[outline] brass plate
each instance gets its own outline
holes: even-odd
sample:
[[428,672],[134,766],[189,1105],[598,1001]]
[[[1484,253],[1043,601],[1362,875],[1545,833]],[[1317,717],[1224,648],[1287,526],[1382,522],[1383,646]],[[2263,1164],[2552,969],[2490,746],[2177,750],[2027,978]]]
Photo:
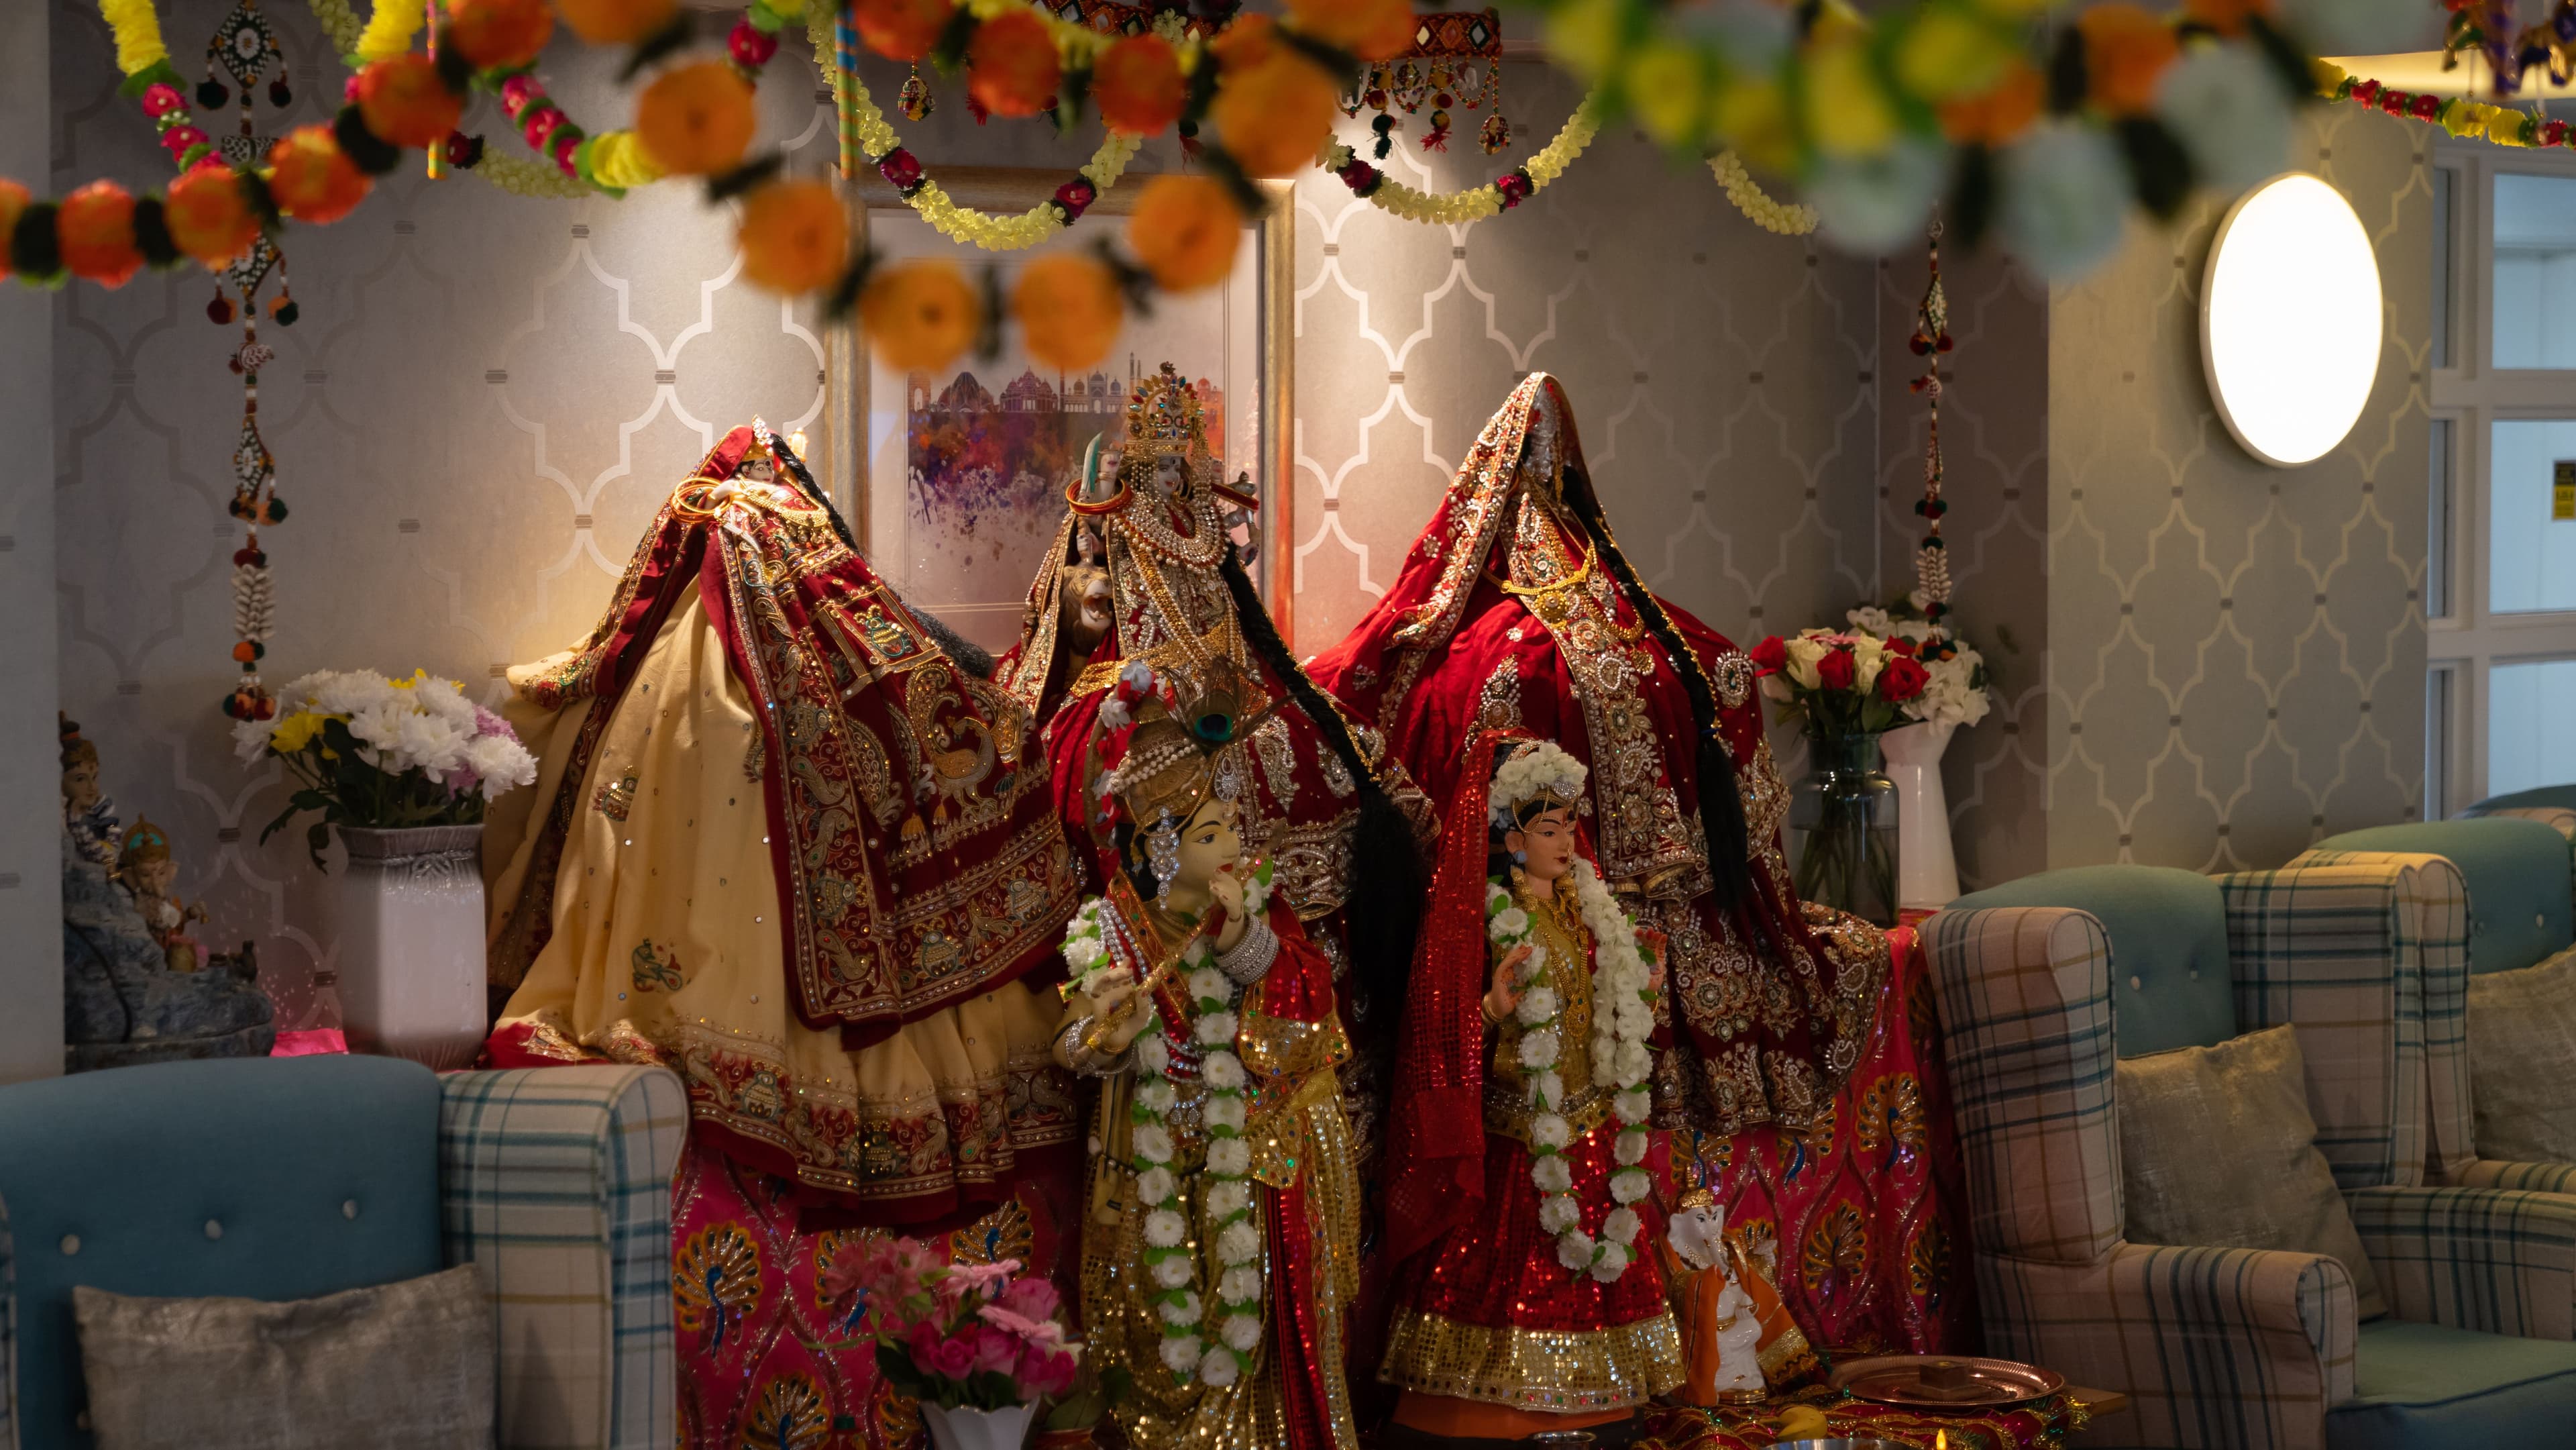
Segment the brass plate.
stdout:
[[[2025,1403],[2049,1397],[2065,1387],[2064,1377],[2048,1370],[2008,1360],[1963,1356],[1906,1356],[1875,1356],[1838,1365],[1829,1378],[1830,1385],[1859,1399],[1908,1409],[1979,1411]],[[1938,1369],[1957,1370],[1959,1382],[1955,1387],[1926,1382],[1926,1372]]]

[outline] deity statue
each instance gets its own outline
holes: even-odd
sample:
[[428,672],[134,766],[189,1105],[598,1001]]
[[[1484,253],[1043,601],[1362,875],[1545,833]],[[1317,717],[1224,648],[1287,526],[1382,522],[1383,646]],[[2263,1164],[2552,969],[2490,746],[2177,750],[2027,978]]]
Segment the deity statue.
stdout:
[[162,948],[169,971],[185,973],[196,972],[205,958],[204,946],[186,933],[188,922],[205,920],[208,914],[202,903],[183,904],[171,893],[178,872],[165,831],[139,816],[137,824],[124,835],[117,862],[117,880],[127,891],[156,943]]
[[638,545],[600,624],[576,650],[511,672],[507,715],[541,762],[536,790],[507,797],[485,825],[493,977],[516,984],[486,1048],[494,1066],[606,1061],[667,1064],[685,1081],[693,1127],[678,1168],[673,1243],[684,1441],[705,1448],[804,1433],[817,1405],[867,1417],[881,1383],[865,1341],[818,1308],[806,1275],[862,1227],[971,1238],[1047,1271],[1078,1194],[1078,1115],[1070,1081],[1050,1057],[1058,1007],[1027,975],[1052,964],[1081,890],[1028,711],[981,672],[989,663],[909,607],[871,568],[787,441],[758,423],[730,431],[668,500]]
[[1274,705],[1227,669],[1185,701],[1146,663],[1129,661],[1105,706],[1092,790],[1109,804],[1121,867],[1077,915],[1067,938],[1066,1016],[1055,1046],[1061,1064],[1101,1083],[1083,1264],[1083,1309],[1091,1355],[1132,1375],[1135,1390],[1110,1409],[1129,1445],[1235,1450],[1354,1450],[1358,1445],[1344,1369],[1344,1321],[1357,1285],[1359,1181],[1335,1068],[1351,1054],[1335,1005],[1331,964],[1310,941],[1268,862],[1245,857],[1240,804],[1254,777],[1245,741]]
[[1723,1136],[1769,1122],[1802,1129],[1826,1106],[1865,1048],[1889,956],[1883,936],[1862,921],[1798,901],[1777,838],[1788,797],[1764,736],[1752,662],[1731,643],[1645,588],[1609,530],[1559,383],[1532,372],[1486,425],[1390,589],[1347,638],[1309,664],[1315,680],[1385,731],[1392,752],[1437,800],[1448,801],[1485,767],[1468,746],[1483,729],[1512,728],[1557,741],[1588,766],[1600,873],[1630,910],[1669,939],[1670,992],[1655,1007],[1661,1032],[1653,1072],[1656,1126]]
[[[1282,895],[1330,962],[1342,1008],[1367,1040],[1383,1041],[1400,1006],[1422,886],[1418,839],[1431,833],[1432,809],[1368,724],[1348,718],[1306,676],[1278,636],[1224,522],[1228,513],[1256,506],[1255,498],[1225,484],[1207,442],[1199,397],[1169,363],[1133,390],[1113,470],[1095,442],[1068,494],[1069,512],[1029,594],[1022,638],[997,669],[995,680],[1044,726],[1060,815],[1104,883],[1117,873],[1110,804],[1085,789],[1098,774],[1099,717],[1124,669],[1140,661],[1185,698],[1195,698],[1221,677],[1239,678],[1276,704],[1247,734],[1237,827],[1253,853],[1272,863]],[[1364,1143],[1371,1140],[1364,1101],[1355,1102]],[[1106,628],[1095,623],[1106,577]]]
[[66,1069],[77,1071],[161,1061],[267,1055],[275,1041],[274,1005],[257,984],[255,960],[247,943],[239,955],[209,955],[186,931],[187,922],[205,918],[202,906],[181,907],[170,893],[177,874],[165,832],[143,819],[120,837],[113,806],[99,788],[99,752],[68,719],[59,721],[65,825],[62,875]]
[[1783,1385],[1817,1367],[1806,1339],[1781,1300],[1765,1266],[1725,1232],[1725,1213],[1708,1188],[1698,1186],[1680,1195],[1659,1250],[1687,1362],[1687,1377],[1674,1397],[1700,1407],[1761,1403],[1774,1383]]
[[1380,1378],[1400,1388],[1394,1428],[1440,1439],[1506,1440],[1613,1425],[1682,1381],[1682,1349],[1648,1233],[1651,1004],[1662,987],[1661,942],[1638,930],[1581,848],[1587,768],[1557,744],[1494,730],[1469,741],[1469,772],[1451,807],[1413,979],[1391,1101],[1387,1222],[1394,1308]]

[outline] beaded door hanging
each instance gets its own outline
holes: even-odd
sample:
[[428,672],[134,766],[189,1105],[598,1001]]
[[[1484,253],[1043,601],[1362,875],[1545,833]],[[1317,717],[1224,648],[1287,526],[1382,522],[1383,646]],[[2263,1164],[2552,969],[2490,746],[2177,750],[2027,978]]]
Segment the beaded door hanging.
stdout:
[[1477,139],[1487,154],[1497,153],[1510,144],[1512,129],[1502,112],[1499,85],[1502,42],[1498,12],[1488,9],[1471,12],[1418,12],[1413,46],[1398,56],[1372,63],[1342,101],[1345,115],[1355,117],[1364,107],[1378,113],[1370,124],[1376,136],[1374,156],[1382,160],[1390,154],[1399,124],[1395,111],[1411,116],[1430,105],[1429,129],[1419,141],[1425,151],[1446,151],[1452,131],[1452,106],[1486,111]]
[[[260,672],[273,622],[273,593],[268,559],[260,544],[260,529],[283,522],[287,509],[276,495],[276,465],[257,424],[259,371],[276,357],[273,349],[257,339],[261,289],[274,277],[277,290],[266,306],[279,326],[293,326],[300,311],[292,296],[282,255],[264,234],[246,255],[220,272],[207,313],[216,325],[230,325],[238,311],[243,340],[227,364],[244,382],[244,409],[231,464],[236,489],[228,511],[245,527],[245,543],[233,556],[233,657],[242,675],[222,707],[234,719],[266,719],[274,713],[274,704]],[[226,163],[248,167],[269,152],[270,140],[255,133],[252,99],[264,80],[271,105],[282,108],[293,102],[287,67],[274,34],[254,0],[240,0],[208,41],[208,73],[196,92],[199,103],[211,111],[231,99],[218,70],[229,75],[241,94],[239,129],[219,143]]]
[[1924,496],[1914,504],[1915,512],[1926,520],[1927,532],[1917,551],[1916,565],[1922,613],[1941,639],[1947,637],[1952,585],[1940,523],[1947,507],[1942,495],[1943,467],[1939,430],[1942,357],[1953,349],[1953,340],[1947,328],[1947,305],[1940,274],[1939,243],[1941,228],[1937,219],[1931,227],[1927,249],[1929,274],[1926,290],[1918,306],[1915,329],[1908,341],[1912,352],[1926,359],[1924,373],[1910,382],[1911,390],[1926,397],[1927,425],[1924,464]]

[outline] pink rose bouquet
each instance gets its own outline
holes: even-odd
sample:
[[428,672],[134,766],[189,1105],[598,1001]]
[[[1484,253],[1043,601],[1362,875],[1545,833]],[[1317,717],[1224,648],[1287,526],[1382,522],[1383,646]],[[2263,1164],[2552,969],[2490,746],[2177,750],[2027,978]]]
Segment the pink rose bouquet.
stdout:
[[855,1298],[855,1312],[873,1323],[879,1372],[897,1391],[916,1400],[949,1408],[993,1410],[1065,1395],[1075,1384],[1081,1345],[1067,1336],[1059,1293],[1046,1279],[1022,1273],[1017,1259],[983,1264],[948,1264],[917,1239],[897,1238],[846,1247],[825,1272],[821,1286],[836,1302]]

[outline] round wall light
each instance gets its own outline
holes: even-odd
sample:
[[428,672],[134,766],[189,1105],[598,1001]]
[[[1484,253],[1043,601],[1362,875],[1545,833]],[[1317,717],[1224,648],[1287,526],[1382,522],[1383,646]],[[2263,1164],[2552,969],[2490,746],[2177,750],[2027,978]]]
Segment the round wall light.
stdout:
[[2382,291],[2374,249],[2358,218],[2340,192],[2313,175],[2292,172],[2263,183],[2238,200],[2221,223],[2207,264],[2201,308],[2201,340],[2206,376],[2228,430],[2249,453],[2274,466],[2296,467],[2320,458],[2345,438],[2367,403],[2379,366],[2382,332]]

